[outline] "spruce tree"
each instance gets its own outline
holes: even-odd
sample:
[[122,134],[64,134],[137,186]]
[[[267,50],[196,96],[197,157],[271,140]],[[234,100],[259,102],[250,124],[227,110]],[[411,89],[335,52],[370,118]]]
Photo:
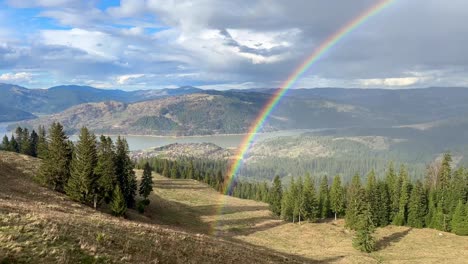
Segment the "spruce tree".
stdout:
[[114,216],[125,216],[127,208],[125,198],[121,190],[119,185],[116,185],[113,192],[112,201],[110,205],[110,208]]
[[346,226],[351,229],[356,229],[359,224],[359,217],[362,213],[366,204],[365,200],[366,198],[365,191],[362,187],[359,174],[356,174],[352,179],[352,181],[348,188],[347,195],[347,204],[345,218]]
[[328,185],[328,180],[327,176],[323,176],[321,180],[319,191],[318,206],[319,206],[320,218],[324,219],[324,218],[328,217],[330,209],[330,203]]
[[97,182],[98,192],[99,193],[98,200],[104,199],[107,204],[111,201],[114,187],[117,184],[115,166],[115,148],[111,138],[101,135],[99,144],[98,149],[98,153],[97,164],[95,169],[95,173],[98,178]]
[[305,220],[311,221],[315,221],[319,215],[318,208],[318,206],[316,198],[315,185],[313,180],[310,176],[309,174],[306,174],[302,193],[302,197],[301,199],[302,203],[301,210]]
[[118,183],[125,198],[126,204],[130,208],[134,207],[135,203],[135,197],[137,189],[137,183],[134,171],[133,170],[134,166],[128,154],[129,152],[128,145],[127,141],[119,136],[116,142],[115,168],[116,178]]
[[46,132],[44,126],[39,126],[38,131],[38,135],[37,150],[37,157],[43,159],[47,156],[48,146]]
[[21,138],[20,143],[21,141],[20,148],[20,153],[32,156],[32,149],[30,136],[29,131],[27,128],[24,128],[21,133]]
[[294,178],[292,178],[283,198],[281,206],[281,218],[285,220],[295,222],[296,218],[297,215],[294,213],[298,213],[295,210],[296,201],[298,196],[297,187]]
[[53,189],[60,192],[64,192],[64,188],[70,176],[70,165],[72,153],[68,140],[68,139],[63,130],[63,126],[59,123],[54,122],[49,129],[49,140],[47,153],[42,162],[39,172],[39,176],[42,181]]
[[412,188],[408,209],[408,219],[407,224],[412,227],[419,228],[423,228],[425,225],[425,219],[428,210],[427,205],[427,200],[425,192],[423,188],[423,184],[418,180],[415,184],[413,190]]
[[96,175],[95,170],[97,163],[96,137],[85,127],[83,127],[80,132],[79,139],[76,145],[71,164],[71,174],[66,186],[65,190],[68,196],[77,201],[84,203],[90,204],[93,200],[97,199],[97,185],[98,175]]
[[468,236],[468,202],[465,206],[462,201],[460,199],[455,209],[451,222],[452,232],[458,235],[467,236]]
[[5,135],[4,135],[0,149],[6,151],[11,151],[10,144],[10,142],[7,136]]
[[32,130],[30,137],[30,155],[34,157],[37,157],[37,150],[39,137],[35,130]]
[[366,195],[366,199],[369,204],[372,217],[372,218],[374,225],[377,225],[378,221],[378,211],[380,206],[380,195],[378,192],[377,186],[377,182],[374,169],[372,169],[367,176]]
[[330,191],[330,203],[331,209],[334,213],[335,221],[337,220],[337,216],[344,212],[344,190],[342,186],[341,179],[340,175],[336,175],[333,181]]
[[390,218],[390,201],[388,188],[386,183],[380,180],[377,184],[377,196],[375,197],[377,201],[376,204],[378,205],[375,212],[376,216],[373,216],[373,219],[376,219],[375,226],[383,227],[388,225],[390,221],[389,216]]
[[12,134],[10,141],[10,151],[14,152],[19,153],[20,150],[19,145],[14,136]]
[[270,210],[277,216],[280,216],[281,212],[281,205],[283,197],[282,185],[280,177],[278,175],[276,176],[275,176],[269,197]]
[[164,160],[164,164],[162,172],[162,175],[167,178],[171,177],[170,176],[170,172],[168,162],[167,160]]
[[404,178],[403,180],[402,178],[402,186],[400,190],[400,195],[399,208],[398,212],[394,218],[392,224],[402,226],[406,224],[406,220],[408,213],[408,209],[409,197],[411,189],[411,185],[408,179]]
[[170,176],[172,179],[176,179],[180,178],[179,169],[177,161],[174,161],[173,165],[172,163],[171,173],[170,171]]
[[353,239],[353,246],[357,249],[361,251],[369,253],[375,251],[375,240],[373,236],[375,229],[374,225],[372,221],[372,216],[369,203],[363,211],[359,216],[359,223],[358,223],[355,237]]
[[388,167],[385,179],[386,184],[388,188],[389,193],[390,205],[390,219],[394,219],[392,218],[397,214],[399,207],[399,186],[397,177],[394,168],[393,162],[390,162],[388,166]]
[[139,193],[146,201],[149,195],[153,190],[152,171],[152,170],[148,162],[146,162],[144,166],[144,169],[142,179],[140,184]]

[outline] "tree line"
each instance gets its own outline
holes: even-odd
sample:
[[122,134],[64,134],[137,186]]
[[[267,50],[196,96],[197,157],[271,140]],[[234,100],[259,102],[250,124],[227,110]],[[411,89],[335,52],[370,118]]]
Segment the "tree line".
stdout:
[[[280,177],[276,176],[271,184],[264,182],[252,182],[237,180],[233,183],[228,195],[246,199],[250,199],[269,203],[271,212],[286,221],[296,222],[307,221],[313,222],[330,217],[344,217],[346,227],[356,230],[354,245],[361,250],[368,252],[373,251],[375,246],[372,234],[376,227],[383,227],[390,224],[418,228],[428,227],[443,231],[452,232],[458,235],[468,235],[468,170],[461,167],[453,171],[451,165],[452,159],[450,154],[446,153],[441,161],[428,165],[425,180],[412,180],[405,166],[400,166],[399,170],[395,169],[393,163],[389,163],[385,173],[381,178],[373,169],[368,173],[364,182],[359,174],[355,174],[349,182],[344,182],[339,174],[331,180],[325,175],[317,179],[308,174],[303,177],[293,178],[287,186],[283,185]],[[187,159],[171,160],[156,158],[140,159],[138,167],[149,161],[158,172],[167,177],[175,178],[195,179],[206,183],[222,193],[224,180],[223,173],[227,167],[227,161],[212,161],[200,159]]]
[[[56,191],[64,193],[74,200],[97,208],[104,203],[108,205],[115,216],[124,216],[128,208],[136,208],[140,211],[144,211],[144,206],[149,204],[148,196],[153,189],[151,169],[148,163],[144,168],[143,176],[139,188],[137,182],[134,170],[134,164],[129,155],[129,149],[126,139],[119,136],[114,144],[111,138],[101,135],[99,139],[85,127],[81,129],[77,143],[72,142],[65,133],[61,124],[53,122],[46,134],[44,127],[39,127],[37,135],[34,130],[30,134],[27,128],[18,127],[9,140],[5,135],[0,148],[7,151],[12,151],[41,158],[42,160],[37,177],[38,181]],[[143,200],[137,203],[137,190]]]

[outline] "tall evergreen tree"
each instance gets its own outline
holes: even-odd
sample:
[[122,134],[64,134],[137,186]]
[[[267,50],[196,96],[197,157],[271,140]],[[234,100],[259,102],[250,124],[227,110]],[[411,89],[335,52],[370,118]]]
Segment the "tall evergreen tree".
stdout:
[[20,149],[19,145],[14,136],[12,134],[10,141],[10,151],[17,152],[15,153],[19,153]]
[[428,210],[427,205],[427,198],[423,186],[422,182],[418,180],[415,184],[413,190],[412,188],[408,209],[408,219],[407,224],[412,227],[421,228],[425,227],[425,218],[427,214]]
[[462,201],[460,199],[456,207],[451,221],[452,232],[458,235],[468,236],[468,204],[467,202],[465,206]]
[[372,221],[372,216],[369,203],[359,216],[359,222],[357,228],[356,235],[353,240],[353,246],[357,249],[361,251],[369,253],[375,250],[375,240],[373,234],[375,230],[374,225]]
[[323,176],[321,180],[319,191],[318,205],[319,207],[320,217],[323,219],[327,217],[328,217],[330,209],[329,189],[328,188],[328,180],[327,176]]
[[35,130],[32,130],[30,137],[30,155],[34,157],[37,157],[37,150],[39,137]]
[[311,221],[315,221],[319,215],[318,206],[316,198],[315,186],[314,181],[310,176],[311,175],[307,173],[305,177],[304,185],[303,188],[301,202],[302,200],[301,209],[301,210],[305,220]]
[[146,162],[144,166],[144,169],[142,179],[140,184],[139,193],[146,201],[149,195],[153,190],[152,171],[152,170],[148,162]]
[[21,138],[20,143],[21,141],[20,148],[20,153],[32,156],[32,149],[30,136],[29,131],[27,128],[23,128],[21,134]]
[[340,215],[344,210],[344,190],[342,186],[341,179],[339,175],[336,175],[333,181],[330,191],[330,203],[331,209],[334,213],[335,221],[337,220],[337,215]]
[[97,184],[98,176],[95,172],[95,168],[97,164],[98,158],[97,156],[96,141],[94,134],[90,133],[86,127],[83,127],[80,132],[79,138],[74,151],[71,166],[71,174],[66,186],[65,190],[68,196],[69,196],[73,199],[81,202],[90,204],[93,200],[97,200]]
[[44,127],[45,126],[39,126],[38,131],[38,135],[37,150],[37,157],[42,159],[46,158],[48,149],[48,145],[47,140],[46,131]]
[[351,229],[355,229],[358,228],[359,222],[359,217],[362,213],[365,208],[365,200],[366,198],[365,191],[362,187],[359,174],[356,174],[352,179],[351,183],[349,186],[347,193],[347,204],[345,218],[346,226]]
[[49,140],[47,154],[44,158],[41,164],[39,175],[43,182],[48,185],[54,190],[61,192],[64,192],[64,188],[70,176],[70,165],[72,154],[68,141],[68,139],[63,130],[63,126],[59,123],[54,122],[49,129]]
[[393,224],[395,225],[399,225],[401,226],[406,224],[406,220],[408,213],[408,206],[410,193],[411,189],[411,185],[408,179],[403,177],[402,182],[402,186],[400,190],[400,197],[399,208],[398,212],[394,218],[393,220]]
[[378,211],[380,206],[380,195],[378,191],[379,191],[377,187],[377,182],[374,169],[372,169],[367,176],[366,193],[366,199],[369,204],[372,218],[374,225],[377,225],[378,221]]
[[4,135],[0,149],[6,151],[11,151],[10,144],[10,142],[7,136],[5,135]]
[[269,198],[270,209],[275,215],[280,216],[281,212],[281,205],[283,197],[283,193],[281,180],[279,176],[277,174],[274,179]]
[[388,167],[385,179],[386,184],[388,188],[389,193],[390,205],[390,219],[394,219],[392,218],[397,214],[399,207],[399,185],[396,173],[394,167],[393,162],[390,162],[388,166]]
[[137,189],[137,184],[134,171],[133,170],[133,164],[128,154],[129,152],[127,141],[119,136],[116,142],[116,152],[115,159],[116,177],[122,192],[125,198],[126,203],[127,207],[132,208],[135,204],[135,197]]
[[374,222],[375,226],[383,227],[389,224],[390,220],[390,200],[388,188],[386,183],[380,180],[377,184],[377,189],[376,204],[378,205],[375,212],[375,217],[373,216],[373,220],[376,219],[376,222]]
[[101,135],[99,144],[97,152],[97,164],[95,169],[95,173],[98,178],[97,182],[97,186],[99,195],[98,200],[104,199],[107,204],[111,201],[114,188],[117,183],[116,177],[115,164],[115,149],[111,138]]
[[117,186],[114,189],[113,194],[112,201],[110,205],[110,208],[112,212],[115,216],[125,216],[127,209],[126,203],[124,195],[121,190],[119,185],[115,185]]

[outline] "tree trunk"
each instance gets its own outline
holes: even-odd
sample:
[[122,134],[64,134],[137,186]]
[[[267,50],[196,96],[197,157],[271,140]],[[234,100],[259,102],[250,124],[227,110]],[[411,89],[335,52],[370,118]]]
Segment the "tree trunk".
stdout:
[[335,223],[337,220],[337,213],[335,212],[334,216],[335,214]]
[[94,197],[94,209],[97,210],[97,194],[95,194]]

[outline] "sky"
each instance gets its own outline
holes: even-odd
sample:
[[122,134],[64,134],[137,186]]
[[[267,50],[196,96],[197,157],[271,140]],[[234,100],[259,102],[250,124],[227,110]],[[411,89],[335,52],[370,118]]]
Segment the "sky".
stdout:
[[[44,88],[65,84],[87,85],[102,88],[116,88],[125,90],[171,88],[188,85],[211,89],[276,88],[329,36],[366,9],[375,4],[376,0],[195,0],[82,0],[0,0],[0,83],[10,83],[32,88]],[[358,88],[386,88],[391,89],[436,86],[468,86],[468,27],[466,23],[468,0],[395,0],[392,4],[342,39],[302,76],[293,88],[335,87]]]

